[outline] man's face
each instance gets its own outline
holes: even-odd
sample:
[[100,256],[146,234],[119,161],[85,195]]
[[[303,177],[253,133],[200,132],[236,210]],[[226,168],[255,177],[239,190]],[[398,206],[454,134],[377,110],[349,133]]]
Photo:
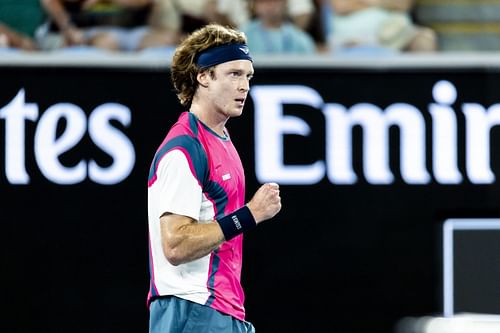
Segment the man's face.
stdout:
[[234,60],[214,66],[214,76],[210,79],[208,89],[210,101],[214,107],[215,111],[222,114],[227,117],[235,117],[241,115],[243,110],[244,105],[249,89],[249,82],[253,75],[254,71],[252,62],[248,60]]

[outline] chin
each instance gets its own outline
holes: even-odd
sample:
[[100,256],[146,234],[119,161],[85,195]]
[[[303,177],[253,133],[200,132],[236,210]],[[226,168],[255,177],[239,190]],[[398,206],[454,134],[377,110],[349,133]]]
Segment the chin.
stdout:
[[242,108],[241,110],[237,110],[230,112],[229,111],[229,115],[232,119],[234,117],[238,117],[242,115],[243,111]]

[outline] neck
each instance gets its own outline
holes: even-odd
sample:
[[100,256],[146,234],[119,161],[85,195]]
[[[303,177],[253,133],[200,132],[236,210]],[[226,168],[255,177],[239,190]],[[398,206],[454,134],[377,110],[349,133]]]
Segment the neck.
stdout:
[[222,137],[225,136],[224,130],[226,121],[229,119],[225,116],[223,116],[219,113],[215,112],[208,112],[203,108],[196,104],[191,104],[190,112],[194,114],[199,120],[213,131]]

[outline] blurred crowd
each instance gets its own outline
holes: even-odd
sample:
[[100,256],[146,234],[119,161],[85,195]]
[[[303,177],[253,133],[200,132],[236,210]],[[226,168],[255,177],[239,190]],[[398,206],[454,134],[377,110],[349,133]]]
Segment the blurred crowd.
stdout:
[[[449,1],[429,0],[0,0],[0,49],[8,51],[47,52],[51,51],[134,52],[172,51],[185,35],[208,23],[214,22],[234,27],[246,33],[252,54],[370,54],[390,54],[408,52],[431,52],[455,48],[460,49],[475,48],[480,50],[481,45],[456,44],[449,43],[450,37],[465,36],[456,21],[457,15],[448,15],[453,11],[443,5],[452,6],[456,2],[455,9],[462,6],[464,13],[470,13],[472,7],[484,3],[499,7],[491,8],[492,12],[499,12],[500,0]],[[475,12],[473,21],[477,23],[479,15],[486,15],[486,20],[491,25],[497,22],[488,11],[480,10]],[[463,24],[463,29],[471,32],[465,14],[457,21]],[[450,34],[452,24],[458,31]],[[499,30],[493,26],[492,30],[497,35]],[[447,15],[453,19],[445,21]],[[464,9],[464,3],[471,6]],[[486,44],[492,49],[492,42]]]

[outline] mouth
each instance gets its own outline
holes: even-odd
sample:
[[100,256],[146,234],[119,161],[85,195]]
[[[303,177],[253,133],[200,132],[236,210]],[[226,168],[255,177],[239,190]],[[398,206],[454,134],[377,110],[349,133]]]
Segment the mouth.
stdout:
[[234,100],[236,101],[236,102],[241,105],[244,105],[245,101],[245,98],[238,98]]

